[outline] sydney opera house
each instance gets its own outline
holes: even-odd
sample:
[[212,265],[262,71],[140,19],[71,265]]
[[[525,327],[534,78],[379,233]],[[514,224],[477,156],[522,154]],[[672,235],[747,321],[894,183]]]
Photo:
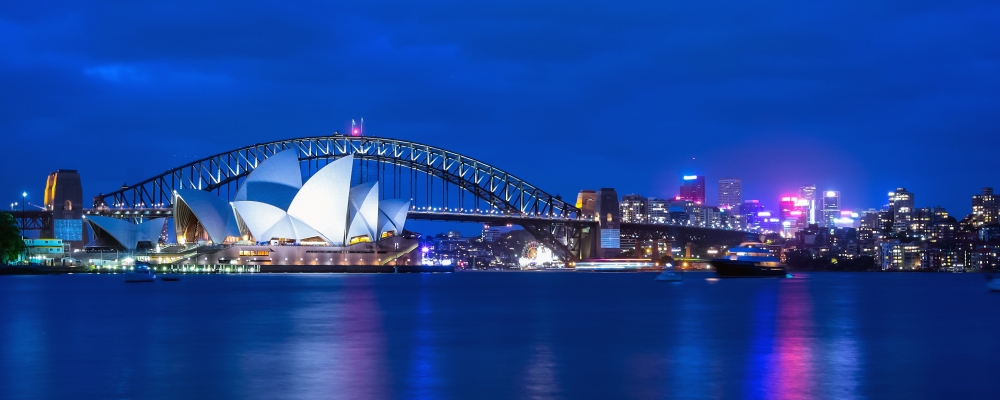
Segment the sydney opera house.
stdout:
[[[367,182],[351,187],[354,156],[342,157],[321,168],[307,180],[303,181],[297,150],[287,150],[269,157],[247,176],[232,201],[200,189],[182,189],[174,192],[173,213],[176,241],[188,253],[173,259],[174,263],[219,265],[230,264],[272,266],[305,265],[347,265],[351,266],[392,265],[419,265],[418,240],[402,235],[410,201],[379,199],[378,182]],[[161,219],[135,224],[111,218],[97,216],[88,218],[97,239],[131,251],[156,244],[165,221]]]

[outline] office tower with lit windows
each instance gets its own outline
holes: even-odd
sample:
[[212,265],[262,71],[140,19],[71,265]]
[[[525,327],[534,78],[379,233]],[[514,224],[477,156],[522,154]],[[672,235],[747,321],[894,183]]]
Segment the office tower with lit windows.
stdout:
[[980,195],[974,195],[972,198],[972,214],[975,225],[980,226],[998,222],[998,211],[1000,211],[1000,207],[994,194],[992,187],[984,187]]
[[795,233],[803,229],[807,226],[807,222],[806,207],[803,206],[802,200],[796,197],[787,196],[783,196],[779,202],[779,219],[784,237],[793,237]]
[[765,217],[761,216],[760,213],[764,211],[762,206],[758,200],[745,200],[739,207],[740,224],[744,227],[752,229],[760,229],[761,225],[761,218],[765,218],[770,216],[769,214]]
[[668,201],[664,199],[653,198],[649,198],[646,205],[647,213],[647,222],[650,223],[661,224],[669,222],[669,210],[670,206]]
[[635,194],[623,195],[619,204],[622,222],[627,223],[647,223],[647,199],[641,195]]
[[819,225],[827,227],[834,227],[835,223],[834,220],[840,217],[840,191],[825,191],[823,194],[821,211],[822,209],[822,220],[818,222]]
[[808,203],[808,211],[807,224],[815,224],[817,219],[816,184],[805,186],[800,187],[799,199]]
[[893,192],[889,192],[889,203],[893,212],[893,220],[892,229],[897,232],[901,232],[907,230],[914,216],[915,211],[914,206],[914,194],[908,191],[904,188],[900,187]]
[[720,209],[726,209],[738,212],[742,202],[742,180],[739,178],[723,178],[718,181],[718,200]]
[[680,190],[680,200],[688,200],[696,203],[697,204],[701,204],[705,203],[705,176],[688,175],[683,177],[683,181]]

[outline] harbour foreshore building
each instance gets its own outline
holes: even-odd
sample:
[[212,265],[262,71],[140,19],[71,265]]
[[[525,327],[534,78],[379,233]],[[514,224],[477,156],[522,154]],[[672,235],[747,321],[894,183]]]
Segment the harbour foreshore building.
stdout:
[[[420,260],[416,238],[405,237],[403,228],[410,205],[407,200],[379,199],[378,182],[367,182],[351,186],[354,158],[350,155],[331,162],[303,182],[297,150],[285,150],[269,157],[248,175],[231,202],[207,191],[191,188],[174,191],[173,210],[175,233],[178,243],[198,250],[177,263],[209,264],[306,265],[357,265],[418,264]],[[154,219],[135,224],[107,217],[93,216],[86,219],[95,232],[95,241],[87,247],[94,249],[113,249],[133,252],[152,249],[158,243],[165,219]]]

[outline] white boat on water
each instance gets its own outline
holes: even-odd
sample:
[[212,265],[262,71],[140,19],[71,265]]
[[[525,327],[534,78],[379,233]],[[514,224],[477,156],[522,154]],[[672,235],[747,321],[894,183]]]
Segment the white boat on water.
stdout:
[[683,278],[682,274],[674,269],[673,265],[668,263],[665,268],[655,279],[656,281],[677,282],[681,282]]
[[1000,292],[1000,279],[996,279],[991,275],[985,275],[987,281],[986,285],[989,290],[993,292]]
[[151,282],[155,282],[156,276],[147,263],[136,263],[136,264],[131,271],[125,273],[125,283]]

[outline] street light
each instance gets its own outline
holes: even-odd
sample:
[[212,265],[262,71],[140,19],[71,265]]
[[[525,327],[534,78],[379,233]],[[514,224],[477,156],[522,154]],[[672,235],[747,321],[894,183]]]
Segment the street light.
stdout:
[[[24,205],[26,203],[26,199],[27,193],[23,191],[22,195],[21,210],[21,238],[23,243],[25,238],[24,235],[24,226],[25,222]],[[24,246],[23,251],[23,259],[27,265],[27,246]]]

